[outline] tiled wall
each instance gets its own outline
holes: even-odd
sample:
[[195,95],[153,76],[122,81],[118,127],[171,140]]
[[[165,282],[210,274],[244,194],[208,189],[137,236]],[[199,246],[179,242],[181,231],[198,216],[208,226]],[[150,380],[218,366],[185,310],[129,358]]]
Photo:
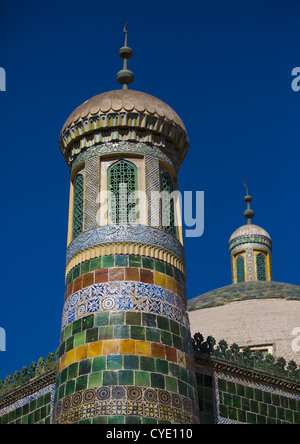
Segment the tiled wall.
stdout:
[[196,385],[193,356],[188,318],[186,310],[185,279],[180,271],[166,263],[147,257],[128,255],[112,255],[101,257],[84,262],[73,269],[67,277],[67,286],[63,310],[61,339],[58,357],[58,371],[53,418],[55,423],[192,423],[198,421]]
[[267,384],[262,384],[257,381],[244,378],[242,379],[225,373],[217,372],[203,368],[197,368],[197,377],[200,417],[200,423],[207,424],[213,423],[218,424],[300,424],[300,395],[294,392],[290,392]]
[[0,424],[50,424],[54,397],[54,391],[55,385],[46,387],[34,394],[20,399],[15,403],[1,410],[0,411]]

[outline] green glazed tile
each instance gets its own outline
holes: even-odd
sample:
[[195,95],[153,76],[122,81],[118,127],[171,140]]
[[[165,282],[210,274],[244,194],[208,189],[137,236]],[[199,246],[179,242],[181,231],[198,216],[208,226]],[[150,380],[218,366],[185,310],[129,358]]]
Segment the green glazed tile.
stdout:
[[95,258],[90,261],[90,271],[94,271],[102,268],[102,257],[97,257],[99,258]]
[[85,339],[86,331],[82,331],[84,332],[77,333],[74,337],[74,348],[78,347],[79,346],[84,344],[85,343]]
[[103,256],[102,259],[102,268],[106,268],[113,267],[114,265],[114,263],[115,259],[113,255],[106,255],[108,256]]
[[130,370],[120,370],[119,373],[119,384],[122,385],[133,385],[134,381],[134,372]]
[[109,312],[100,312],[102,313],[97,313],[95,316],[95,326],[107,326],[109,323]]
[[122,325],[116,325],[114,328],[114,339],[129,339],[130,337],[130,326]]
[[154,260],[150,258],[144,257],[142,259],[142,267],[146,269],[149,269],[154,270]]
[[85,261],[87,262],[83,262],[81,265],[81,274],[85,274],[89,272],[90,265],[90,261]]
[[136,371],[135,374],[135,384],[138,386],[144,386],[149,387],[150,385],[150,373],[142,371]]
[[124,324],[125,316],[125,312],[123,311],[116,311],[118,312],[114,312],[110,313],[109,320],[109,324],[112,325],[122,325]]
[[92,373],[89,375],[88,384],[88,388],[98,387],[102,385],[102,372],[95,372],[97,373]]
[[103,384],[104,386],[109,385],[118,385],[118,372],[116,371],[104,371],[103,374]]
[[128,261],[129,263],[128,256],[126,255],[117,255],[115,258],[115,266],[118,267],[128,267]]
[[107,368],[106,360],[107,360],[106,356],[99,356],[101,357],[96,357],[93,359],[92,370],[94,372],[106,370]]
[[86,359],[79,362],[79,375],[83,375],[91,372],[92,363],[92,359]]
[[114,370],[121,369],[122,367],[122,355],[112,355],[107,357],[107,370]]
[[139,256],[130,255],[129,258],[129,267],[141,267],[142,263],[142,258]]
[[139,360],[139,356],[127,355],[125,355],[124,358],[124,369],[130,369],[135,370],[139,369],[140,362]]
[[141,370],[150,371],[155,371],[155,362],[154,358],[148,357],[142,357],[141,355],[140,360],[140,368]]

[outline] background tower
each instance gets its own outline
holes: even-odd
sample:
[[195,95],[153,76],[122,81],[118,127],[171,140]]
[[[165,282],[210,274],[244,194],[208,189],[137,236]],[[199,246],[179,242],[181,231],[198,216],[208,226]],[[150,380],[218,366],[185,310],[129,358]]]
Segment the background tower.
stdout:
[[272,281],[272,262],[271,258],[272,246],[272,241],[270,235],[261,227],[252,224],[252,219],[254,216],[254,212],[250,207],[252,198],[248,193],[248,187],[246,185],[247,194],[244,199],[247,204],[247,208],[244,213],[244,216],[247,220],[247,224],[237,229],[232,235],[229,241],[229,249],[231,257],[232,275],[232,279],[233,283],[252,281]]
[[[127,46],[127,28],[125,27],[125,45],[118,51],[125,63],[117,78],[123,89],[101,94],[90,99],[75,110],[66,121],[58,143],[71,172],[70,205],[66,273],[66,288],[58,363],[58,370],[53,417],[54,423],[161,423],[193,423],[198,421],[196,386],[189,323],[186,309],[185,262],[181,227],[174,223],[180,217],[178,205],[170,195],[177,187],[177,173],[187,151],[189,143],[184,125],[176,113],[167,105],[158,99],[142,92],[128,90],[128,86],[133,80],[133,73],[126,68],[133,51]],[[148,204],[142,205],[139,193],[145,193]],[[161,190],[169,198],[162,202],[158,194]]]

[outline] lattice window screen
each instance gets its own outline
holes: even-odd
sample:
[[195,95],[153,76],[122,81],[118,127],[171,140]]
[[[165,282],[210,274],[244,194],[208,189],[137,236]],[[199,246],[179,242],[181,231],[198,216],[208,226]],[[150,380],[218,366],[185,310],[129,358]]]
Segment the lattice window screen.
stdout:
[[237,280],[237,282],[245,282],[245,264],[244,257],[240,256],[238,256],[238,258],[236,260]]
[[[163,192],[162,199],[162,225],[164,230],[169,233],[177,237],[177,230],[175,224],[175,205],[174,198],[167,198]],[[171,194],[174,190],[173,182],[168,172],[161,173],[161,190]]]
[[83,222],[83,194],[84,182],[82,174],[78,174],[75,180],[74,186],[73,217],[73,239],[79,234],[82,232]]
[[108,190],[114,193],[114,201],[110,200],[110,216],[111,222],[119,224],[135,223],[137,219],[137,216],[134,208],[136,204],[136,200],[132,201],[129,196],[134,192],[137,191],[137,169],[135,165],[127,161],[122,160],[111,166],[108,172]]
[[259,253],[256,257],[256,264],[257,276],[257,280],[264,281],[268,280],[267,279],[266,263],[266,259],[264,255],[261,253]]

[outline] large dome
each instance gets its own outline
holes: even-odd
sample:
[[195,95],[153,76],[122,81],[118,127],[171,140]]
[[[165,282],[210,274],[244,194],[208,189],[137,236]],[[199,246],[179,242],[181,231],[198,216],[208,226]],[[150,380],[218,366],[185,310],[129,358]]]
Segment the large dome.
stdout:
[[242,301],[252,299],[278,299],[276,298],[291,300],[296,300],[300,301],[300,286],[292,284],[270,281],[253,281],[241,283],[233,284],[211,291],[189,300],[188,303],[188,311],[196,310],[223,305],[227,304],[231,302]]
[[107,92],[97,95],[88,100],[74,110],[66,121],[62,129],[59,140],[59,145],[69,167],[79,153],[93,146],[111,142],[127,142],[151,144],[161,149],[174,159],[178,169],[188,151],[189,143],[185,126],[175,111],[168,105],[156,97],[139,91],[122,89]]

